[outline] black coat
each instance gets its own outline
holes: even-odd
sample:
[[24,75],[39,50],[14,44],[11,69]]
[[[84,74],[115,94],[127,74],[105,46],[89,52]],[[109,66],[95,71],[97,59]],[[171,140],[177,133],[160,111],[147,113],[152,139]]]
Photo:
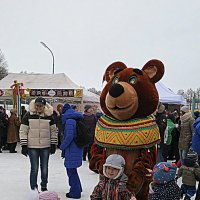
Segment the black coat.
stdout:
[[6,114],[5,114],[2,112],[0,112],[0,138],[5,138],[7,134],[8,119],[7,118]]
[[150,189],[149,193],[148,200],[180,200],[181,194],[181,190],[175,181],[172,181],[165,184],[157,184],[151,183],[150,185]]
[[164,144],[164,136],[165,130],[167,126],[167,118],[165,113],[164,112],[162,113],[157,113],[155,117],[156,117],[156,122],[159,128],[160,135],[161,139],[161,144]]

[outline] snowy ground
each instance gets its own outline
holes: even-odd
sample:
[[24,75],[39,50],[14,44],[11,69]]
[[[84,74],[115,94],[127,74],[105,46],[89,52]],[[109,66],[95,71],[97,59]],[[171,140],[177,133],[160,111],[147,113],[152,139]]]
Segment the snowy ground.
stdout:
[[[20,153],[20,148],[18,144],[17,149],[18,153],[14,154],[10,154],[7,150],[0,154],[0,200],[27,200],[27,196],[30,190],[29,187],[29,172],[30,168],[29,159],[24,156]],[[61,199],[62,200],[67,199],[65,196],[66,192],[69,190],[68,181],[63,163],[64,161],[60,156],[60,150],[57,150],[56,154],[55,154],[50,157],[49,168],[49,177],[48,190],[52,191],[56,191]],[[78,169],[83,189],[81,200],[89,200],[89,197],[94,187],[98,181],[98,175],[92,172],[88,168],[88,162],[84,161],[82,166]],[[179,179],[179,186],[181,183]],[[39,178],[40,181],[40,177]]]

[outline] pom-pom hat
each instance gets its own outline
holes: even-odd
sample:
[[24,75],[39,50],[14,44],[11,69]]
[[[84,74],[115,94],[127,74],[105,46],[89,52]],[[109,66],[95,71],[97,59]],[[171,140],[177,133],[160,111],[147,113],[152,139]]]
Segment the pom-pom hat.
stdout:
[[154,181],[155,182],[158,184],[164,184],[169,182],[175,179],[177,167],[175,163],[167,162],[161,162],[157,164],[154,167],[152,172]]

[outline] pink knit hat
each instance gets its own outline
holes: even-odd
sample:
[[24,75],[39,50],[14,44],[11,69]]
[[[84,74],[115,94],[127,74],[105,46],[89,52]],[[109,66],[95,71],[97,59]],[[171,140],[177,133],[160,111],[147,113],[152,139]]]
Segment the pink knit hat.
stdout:
[[58,194],[56,192],[46,191],[45,192],[41,192],[39,195],[39,200],[58,200]]

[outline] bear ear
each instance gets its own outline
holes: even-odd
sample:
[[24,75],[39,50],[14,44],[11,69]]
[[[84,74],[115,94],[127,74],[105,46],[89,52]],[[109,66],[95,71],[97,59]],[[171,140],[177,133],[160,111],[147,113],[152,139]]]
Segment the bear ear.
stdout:
[[156,83],[157,82],[163,77],[164,73],[164,65],[161,61],[154,59],[149,61],[143,66],[142,70],[149,76],[149,77],[152,81],[152,82]]
[[107,82],[114,76],[115,72],[119,70],[119,71],[124,69],[128,67],[122,62],[118,61],[119,62],[115,62],[110,65],[109,65],[104,74],[102,84],[104,81],[108,81]]

